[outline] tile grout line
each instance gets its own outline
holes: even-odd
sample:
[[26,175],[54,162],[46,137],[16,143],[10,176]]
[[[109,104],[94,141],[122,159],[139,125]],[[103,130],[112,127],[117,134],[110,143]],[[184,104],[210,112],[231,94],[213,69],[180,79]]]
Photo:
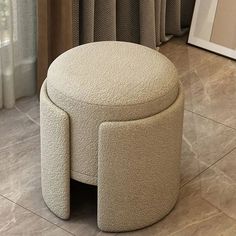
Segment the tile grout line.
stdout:
[[19,112],[23,114],[30,120],[35,124],[39,126],[41,125],[35,121],[27,112],[24,112],[19,108],[15,105],[15,109]]
[[38,217],[43,219],[52,225],[57,226],[55,227],[59,228],[64,231],[74,236],[76,236],[76,235],[70,232],[56,224],[41,216],[29,209],[23,206],[18,203],[17,203],[5,196],[1,194],[0,195],[0,196],[9,201],[20,207],[29,212],[37,216]]
[[236,222],[236,219],[230,216],[224,212],[219,208],[211,203],[210,201],[205,198],[201,196],[201,198],[202,198],[206,201],[213,207],[220,211],[221,214],[225,215],[225,216],[230,218],[231,219],[235,222]]
[[3,151],[8,148],[12,147],[12,146],[20,144],[30,140],[37,137],[38,136],[40,136],[40,134],[37,134],[30,137],[22,139],[24,140],[17,141],[9,145],[1,147],[0,150],[0,152]]
[[228,128],[232,129],[236,131],[236,128],[230,126],[222,123],[211,118],[209,118],[196,112],[189,110],[185,108],[184,110],[192,113],[196,115],[209,120],[224,126]]
[[219,159],[213,163],[204,170],[202,171],[190,180],[182,185],[180,188],[181,189],[188,184],[194,180],[209,169],[210,168],[212,167],[220,161],[229,154],[233,152],[235,149],[236,151],[236,147],[233,148],[225,154]]

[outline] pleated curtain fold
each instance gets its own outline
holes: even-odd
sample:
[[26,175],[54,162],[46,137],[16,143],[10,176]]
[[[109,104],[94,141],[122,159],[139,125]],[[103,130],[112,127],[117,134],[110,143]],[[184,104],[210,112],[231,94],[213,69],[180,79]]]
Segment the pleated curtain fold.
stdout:
[[186,27],[189,25],[192,13],[194,2],[193,0],[108,0],[74,0],[74,8],[73,21],[80,23],[74,26],[74,30],[80,33],[75,34],[74,41],[75,44],[82,44],[95,41],[108,40],[113,40],[126,41],[138,43],[154,48],[164,42],[168,41],[173,35],[181,35],[186,31]]
[[[171,37],[182,35],[186,30],[190,23],[195,0],[38,0],[39,18],[39,37],[38,42],[39,46],[38,63],[38,87],[39,89],[46,76],[46,72],[47,68],[54,58],[69,48],[83,44],[98,41],[105,41],[112,40],[125,41],[137,43],[153,48],[155,48],[163,42],[168,41]],[[44,55],[47,55],[46,61],[48,62],[48,65],[45,64]],[[45,25],[45,19],[47,19],[48,25]],[[46,46],[42,40],[47,40]]]

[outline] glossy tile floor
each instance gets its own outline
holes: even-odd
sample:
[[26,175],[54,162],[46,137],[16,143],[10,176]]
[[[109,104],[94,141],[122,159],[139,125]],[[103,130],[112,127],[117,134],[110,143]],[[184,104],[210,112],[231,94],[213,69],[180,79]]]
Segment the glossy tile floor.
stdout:
[[[160,222],[144,229],[130,233],[121,233],[122,236],[163,235],[185,236],[200,235],[215,236],[219,235],[236,236],[236,62],[225,58],[185,44],[185,38],[174,39],[161,47],[161,52],[173,61],[178,69],[180,78],[184,86],[186,98],[182,157],[181,172],[181,191],[179,200],[172,212]],[[87,236],[117,235],[100,232],[96,225],[96,188],[94,187],[72,182],[72,215],[69,221],[60,220],[49,211],[42,200],[40,185],[40,151],[39,128],[39,105],[37,99],[33,97],[19,100],[14,110],[0,110],[0,232],[0,236],[17,235],[36,236],[40,235],[47,236],[63,236],[76,235]]]

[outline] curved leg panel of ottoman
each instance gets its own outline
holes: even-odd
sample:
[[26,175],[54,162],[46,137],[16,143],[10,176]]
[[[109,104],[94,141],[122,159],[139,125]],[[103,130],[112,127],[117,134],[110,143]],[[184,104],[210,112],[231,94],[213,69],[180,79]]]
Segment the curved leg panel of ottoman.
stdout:
[[98,225],[101,230],[106,231],[127,231],[142,228],[152,224],[164,217],[174,206],[178,197],[179,189],[180,169],[179,171],[180,162],[182,137],[183,115],[183,96],[181,91],[178,97],[174,104],[167,109],[160,113],[148,118],[133,121],[115,122],[105,122],[100,125],[99,132],[98,167]]
[[45,81],[41,89],[40,98],[40,121],[41,143],[41,172],[42,192],[44,200],[47,205],[52,212],[59,217],[63,219],[69,218],[70,212],[70,165],[69,142],[69,118],[66,112],[65,112],[52,103],[50,99],[47,94],[46,87],[46,83]]

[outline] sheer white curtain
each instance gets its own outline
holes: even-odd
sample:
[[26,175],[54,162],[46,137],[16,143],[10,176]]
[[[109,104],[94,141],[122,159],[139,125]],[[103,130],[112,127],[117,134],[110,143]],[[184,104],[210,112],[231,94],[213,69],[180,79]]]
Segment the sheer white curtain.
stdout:
[[35,92],[35,87],[36,81],[35,77],[36,57],[36,0],[0,0],[0,108],[13,108],[16,99],[25,96],[33,95]]

